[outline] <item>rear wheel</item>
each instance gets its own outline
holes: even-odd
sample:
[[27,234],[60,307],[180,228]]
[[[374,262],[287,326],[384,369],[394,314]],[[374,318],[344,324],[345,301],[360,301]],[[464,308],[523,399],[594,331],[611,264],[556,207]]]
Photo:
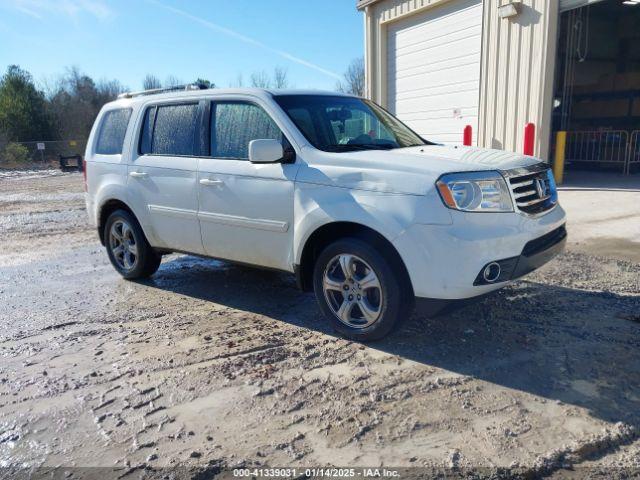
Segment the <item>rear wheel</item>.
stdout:
[[409,291],[403,283],[399,274],[385,256],[364,241],[354,238],[345,238],[337,241],[326,247],[317,259],[314,270],[314,288],[317,301],[322,311],[337,331],[350,338],[362,341],[379,339],[386,335],[396,327],[410,314],[413,303]]
[[156,272],[161,262],[161,256],[156,253],[147,241],[139,224],[133,215],[125,210],[116,210],[107,219],[104,232],[105,243],[110,261],[116,270],[126,279],[146,278]]

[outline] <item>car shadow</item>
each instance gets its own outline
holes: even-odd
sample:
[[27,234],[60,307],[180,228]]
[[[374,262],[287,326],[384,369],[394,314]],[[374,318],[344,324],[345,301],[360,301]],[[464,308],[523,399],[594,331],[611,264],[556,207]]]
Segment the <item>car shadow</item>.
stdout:
[[[413,361],[447,370],[556,401],[588,409],[591,415],[609,422],[623,422],[640,427],[640,324],[633,321],[637,312],[637,297],[598,291],[587,291],[528,281],[520,281],[475,304],[441,317],[428,318],[416,313],[395,334],[367,346]],[[320,314],[312,294],[299,292],[292,275],[235,265],[220,261],[180,255],[164,262],[156,275],[143,283],[151,287],[262,315],[298,326],[337,336]]]

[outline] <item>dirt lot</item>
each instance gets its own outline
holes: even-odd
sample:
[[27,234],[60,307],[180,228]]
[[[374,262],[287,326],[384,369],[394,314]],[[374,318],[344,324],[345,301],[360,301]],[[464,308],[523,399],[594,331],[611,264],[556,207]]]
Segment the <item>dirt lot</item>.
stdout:
[[[121,280],[112,269],[93,229],[86,225],[80,174],[50,175],[35,173],[0,177],[0,468],[0,478],[26,467],[110,467],[125,478],[138,478],[167,466],[206,467],[208,473],[238,466],[368,466],[470,468],[488,474],[509,466],[528,476],[608,478],[640,471],[640,261],[633,243],[607,258],[594,256],[600,250],[583,223],[565,254],[524,280],[479,304],[435,320],[414,316],[400,332],[380,342],[365,346],[336,337],[319,315],[312,296],[297,291],[292,277],[188,256],[169,255],[153,279],[140,284]],[[634,208],[624,223],[640,225],[640,192],[625,192]],[[579,208],[574,192],[564,191],[560,200]]]

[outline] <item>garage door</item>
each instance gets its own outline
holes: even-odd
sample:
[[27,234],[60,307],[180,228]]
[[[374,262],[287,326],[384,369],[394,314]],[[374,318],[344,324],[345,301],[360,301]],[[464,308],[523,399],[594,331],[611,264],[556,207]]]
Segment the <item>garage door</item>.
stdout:
[[464,125],[472,125],[475,145],[477,129],[480,73],[482,21],[482,2],[478,0],[453,0],[441,6],[390,24],[387,30],[387,76],[388,108],[420,134],[429,140],[452,144],[461,144]]

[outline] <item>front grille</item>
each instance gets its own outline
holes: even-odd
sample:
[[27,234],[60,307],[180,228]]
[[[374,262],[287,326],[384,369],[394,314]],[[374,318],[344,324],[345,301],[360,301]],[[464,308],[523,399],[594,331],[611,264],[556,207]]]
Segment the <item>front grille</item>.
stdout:
[[517,209],[522,212],[531,215],[539,214],[549,210],[554,207],[557,202],[555,187],[548,173],[548,168],[534,167],[535,171],[527,171],[527,169],[518,169],[511,172],[507,172],[507,176]]

